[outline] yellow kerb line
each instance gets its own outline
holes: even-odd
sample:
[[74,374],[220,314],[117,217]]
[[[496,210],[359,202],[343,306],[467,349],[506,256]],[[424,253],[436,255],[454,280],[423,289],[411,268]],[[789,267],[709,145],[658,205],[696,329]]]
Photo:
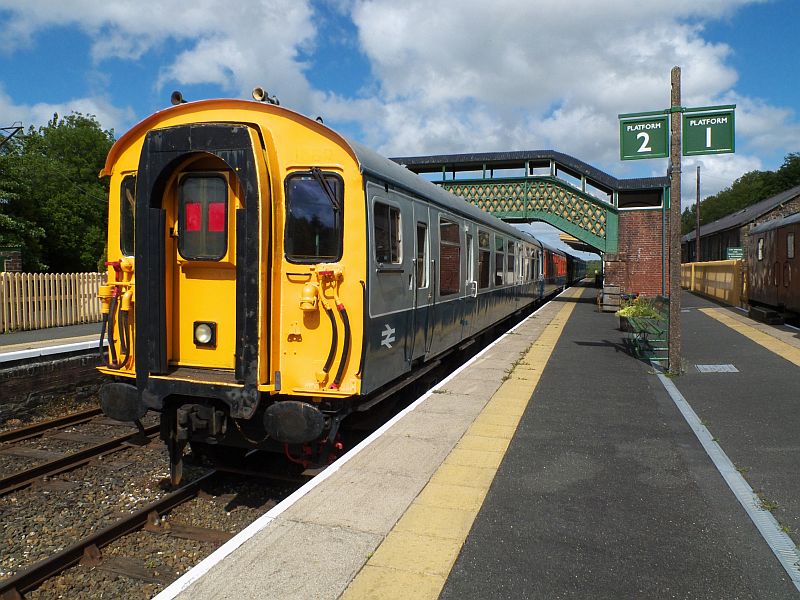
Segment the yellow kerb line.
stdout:
[[700,311],[741,334],[774,353],[800,367],[800,349],[799,349],[730,316],[723,309],[705,308]]
[[[524,356],[514,367],[509,377],[492,397],[453,450],[341,596],[342,600],[373,598],[382,600],[437,599],[440,593],[481,506],[523,414],[575,304],[569,301],[557,314]],[[582,287],[563,293],[562,298],[579,298]]]

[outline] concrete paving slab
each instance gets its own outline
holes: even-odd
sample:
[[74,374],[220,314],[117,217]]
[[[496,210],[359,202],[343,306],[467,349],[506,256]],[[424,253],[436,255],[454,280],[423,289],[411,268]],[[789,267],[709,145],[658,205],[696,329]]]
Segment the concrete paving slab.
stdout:
[[439,439],[452,441],[453,445],[464,433],[472,422],[475,415],[469,413],[463,414],[455,412],[449,414],[436,412],[413,411],[388,431],[386,436],[410,437],[435,440]]
[[352,469],[345,469],[327,480],[325,485],[316,488],[282,515],[286,519],[385,535],[397,521],[426,484],[431,475],[412,477],[394,474],[378,476],[373,472],[356,472]]
[[372,473],[380,476],[399,475],[420,480],[428,478],[452,449],[456,442],[450,439],[428,439],[413,437],[399,437],[395,435],[385,435],[376,440],[367,448],[349,462],[345,471]]
[[234,551],[225,561],[217,565],[209,575],[198,580],[184,591],[180,597],[187,599],[240,600],[248,599],[279,600],[293,599],[332,600],[338,597],[363,564],[363,557],[373,552],[383,538],[382,535],[338,527],[281,519],[250,540],[247,546]]

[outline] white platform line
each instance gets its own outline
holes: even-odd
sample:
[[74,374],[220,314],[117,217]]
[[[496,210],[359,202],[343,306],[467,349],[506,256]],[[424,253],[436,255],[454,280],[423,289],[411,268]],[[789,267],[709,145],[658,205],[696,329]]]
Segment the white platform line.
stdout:
[[[506,337],[547,306],[548,302],[543,305],[486,347],[382,426],[323,471],[257,519],[155,596],[152,600],[171,600],[186,589],[256,534],[267,527],[280,515],[332,475],[406,415],[426,400],[438,389],[445,385]],[[567,291],[563,290],[558,297]]]
[[[27,349],[3,353],[0,353],[0,363],[22,360],[65,353],[90,349],[97,349],[99,345],[98,340],[78,342],[53,346]],[[104,346],[108,345],[107,340],[104,340]]]
[[800,591],[800,553],[792,540],[781,528],[778,522],[770,512],[762,508],[760,500],[753,490],[703,424],[692,408],[671,380],[661,373],[658,377],[727,484],[747,513],[772,551],[786,571],[796,588]]

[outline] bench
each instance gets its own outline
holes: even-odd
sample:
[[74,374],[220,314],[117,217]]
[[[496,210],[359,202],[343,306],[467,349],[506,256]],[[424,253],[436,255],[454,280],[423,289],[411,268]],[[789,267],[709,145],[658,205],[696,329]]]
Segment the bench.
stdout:
[[637,358],[660,362],[666,362],[668,358],[669,312],[669,302],[667,298],[657,297],[652,305],[659,316],[621,317],[627,321],[627,342],[633,356]]

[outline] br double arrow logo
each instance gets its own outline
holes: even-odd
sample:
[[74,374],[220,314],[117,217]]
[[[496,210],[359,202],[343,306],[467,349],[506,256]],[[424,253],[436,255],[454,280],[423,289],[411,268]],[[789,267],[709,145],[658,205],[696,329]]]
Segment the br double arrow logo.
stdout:
[[385,328],[381,333],[382,337],[381,346],[385,346],[390,350],[396,339],[395,335],[396,329],[392,327],[387,323],[385,324]]

